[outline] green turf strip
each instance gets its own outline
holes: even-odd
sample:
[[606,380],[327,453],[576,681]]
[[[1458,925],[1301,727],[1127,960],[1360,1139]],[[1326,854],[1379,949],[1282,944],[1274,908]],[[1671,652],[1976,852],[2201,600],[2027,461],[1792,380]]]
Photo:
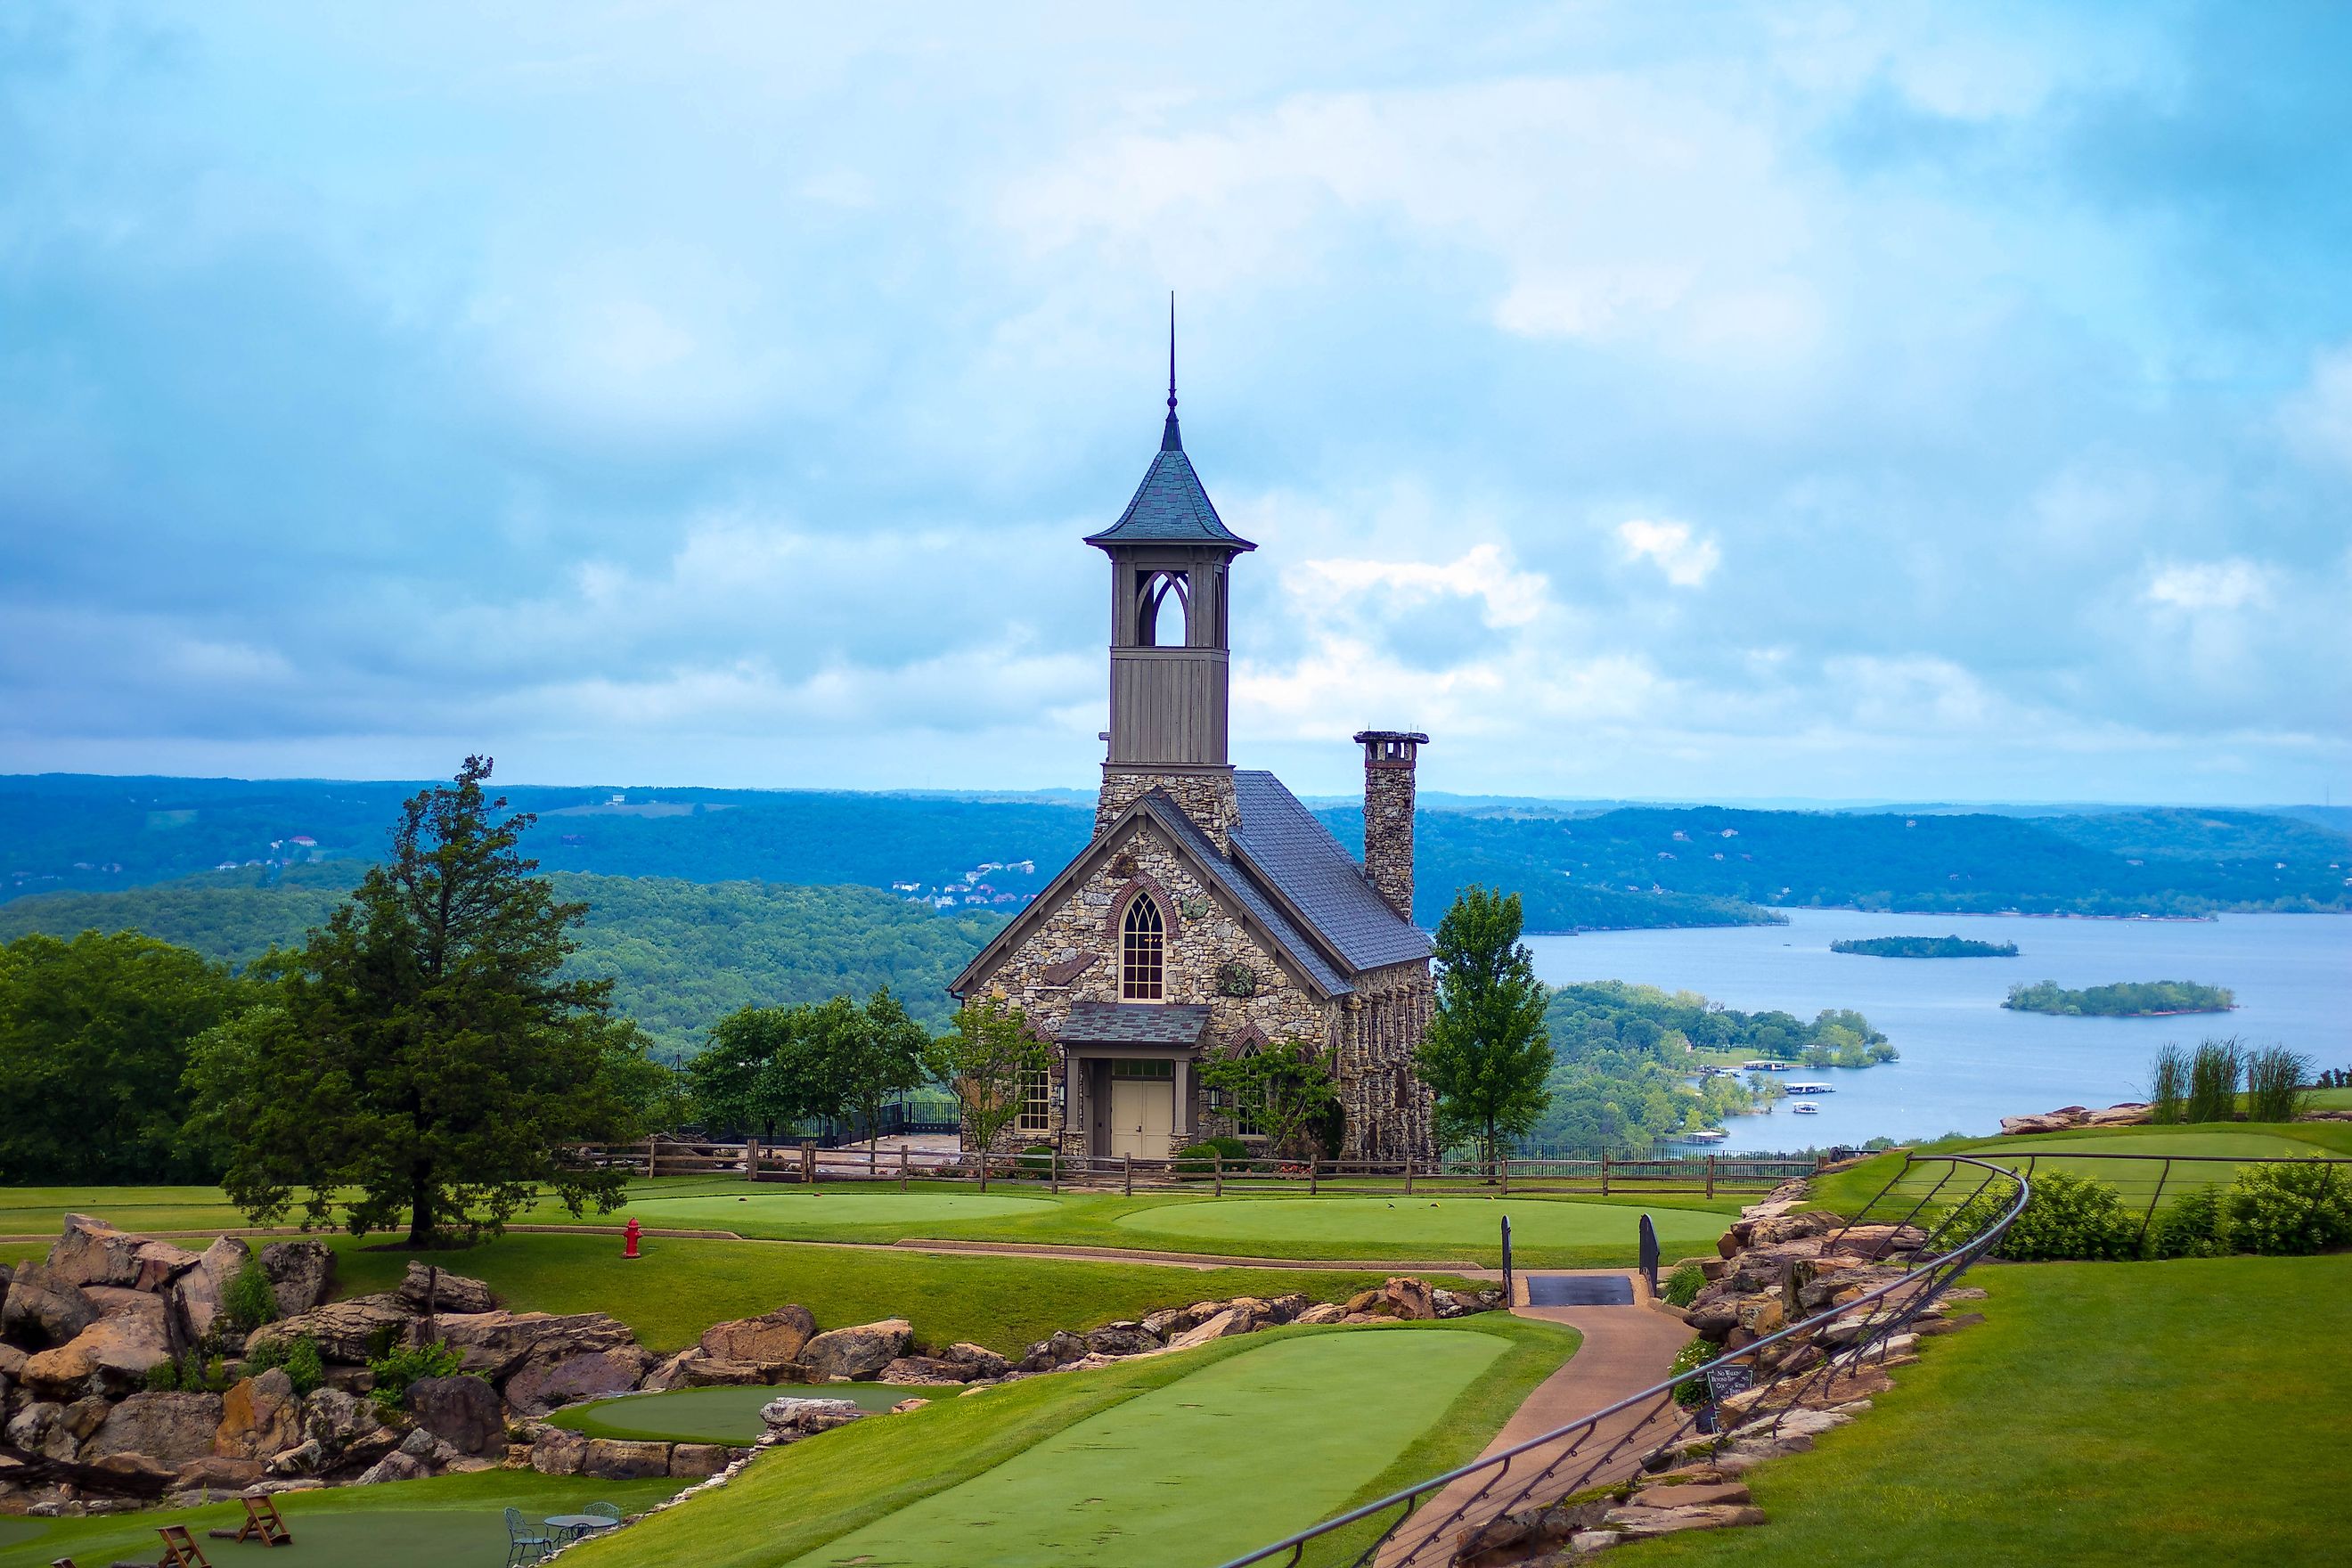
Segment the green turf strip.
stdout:
[[[2206,1162],[2352,1156],[2352,1122],[2312,1122],[2287,1124],[2219,1123],[2085,1130],[2005,1138],[1947,1141],[1923,1146],[1918,1152],[1956,1154],[2024,1172],[2059,1170],[2097,1179],[2116,1187],[2127,1202],[2170,1196],[2194,1186],[2229,1182],[2236,1175],[2235,1164]],[[1916,1160],[1906,1173],[1899,1152],[1816,1180],[1815,1197],[1826,1205],[1852,1215],[1872,1201],[1894,1180],[1895,1196],[1919,1197],[1951,1173],[1938,1200],[1964,1196],[1983,1176],[1972,1166],[1951,1167],[1939,1161]],[[2154,1155],[2155,1159],[2063,1159],[2068,1154]],[[2162,1156],[2205,1156],[2165,1169]]]
[[1316,1336],[1267,1344],[1079,1422],[981,1476],[835,1542],[800,1560],[803,1567],[881,1562],[908,1568],[989,1568],[1053,1563],[1117,1563],[1127,1568],[1199,1568],[1336,1513],[1366,1480],[1382,1470],[1506,1350],[1502,1340],[1469,1331]]
[[[633,1512],[671,1495],[685,1483],[667,1479],[621,1482],[501,1470],[423,1480],[284,1495],[278,1501],[294,1541],[265,1553],[271,1568],[414,1568],[419,1564],[446,1564],[457,1568],[495,1568],[506,1559],[505,1506],[517,1506],[535,1526],[548,1515],[578,1512],[593,1500],[612,1501]],[[206,1530],[242,1523],[242,1508],[235,1503],[46,1522],[0,1520],[0,1568],[34,1568],[67,1555],[91,1568],[117,1560],[155,1562],[162,1557],[158,1525],[186,1524],[217,1565],[264,1556],[262,1548],[206,1540]]]
[[1254,1245],[1307,1246],[1332,1257],[1352,1256],[1350,1248],[1403,1245],[1441,1249],[1498,1244],[1499,1221],[1508,1215],[1516,1245],[1590,1247],[1619,1242],[1630,1249],[1638,1246],[1639,1214],[1649,1213],[1663,1245],[1674,1247],[1714,1242],[1726,1224],[1719,1214],[1658,1205],[1644,1209],[1562,1201],[1406,1197],[1390,1198],[1227,1199],[1220,1202],[1160,1206],[1128,1215],[1117,1221],[1119,1230],[1139,1237],[1225,1251],[1245,1251]]
[[961,1386],[852,1383],[829,1384],[697,1388],[624,1396],[568,1409],[549,1418],[553,1425],[596,1437],[750,1446],[765,1429],[759,1413],[767,1403],[782,1396],[848,1398],[870,1413],[885,1412],[908,1397],[939,1398],[961,1394]]
[[2352,1255],[1979,1267],[1968,1279],[1989,1291],[1986,1324],[1922,1343],[1923,1357],[1855,1423],[1817,1438],[1815,1448],[1746,1473],[1768,1525],[1612,1549],[1604,1560],[1625,1568],[1678,1564],[1791,1568],[1867,1563],[1917,1568],[1982,1568],[1993,1564],[2063,1564],[2070,1568],[2301,1568],[2350,1561],[2352,1458],[2352,1364],[2334,1351],[2352,1327]]

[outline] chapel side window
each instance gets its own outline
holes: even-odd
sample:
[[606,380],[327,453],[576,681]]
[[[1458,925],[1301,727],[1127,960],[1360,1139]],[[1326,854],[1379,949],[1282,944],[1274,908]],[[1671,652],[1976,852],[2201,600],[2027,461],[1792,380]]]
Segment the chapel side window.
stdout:
[[1050,1130],[1050,1073],[1044,1071],[1032,1071],[1022,1074],[1021,1089],[1021,1107],[1018,1119],[1018,1130],[1022,1131],[1045,1131]]
[[[1245,1092],[1236,1097],[1234,1108],[1236,1134],[1244,1137],[1265,1136],[1265,1086],[1261,1082],[1254,1092]],[[1241,1054],[1245,1058],[1256,1058],[1261,1054],[1258,1047],[1254,1043],[1245,1047]]]
[[1121,998],[1130,1001],[1159,1001],[1163,999],[1163,928],[1157,903],[1149,895],[1134,898],[1123,920]]

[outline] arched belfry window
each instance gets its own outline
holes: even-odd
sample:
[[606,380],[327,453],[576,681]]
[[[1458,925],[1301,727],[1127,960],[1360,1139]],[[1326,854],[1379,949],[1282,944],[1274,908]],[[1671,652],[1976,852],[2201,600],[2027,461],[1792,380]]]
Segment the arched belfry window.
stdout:
[[1146,894],[1131,900],[1122,923],[1121,995],[1129,1001],[1159,1001],[1163,999],[1164,957],[1164,931],[1160,913],[1155,900]]
[[[1181,571],[1156,571],[1143,574],[1139,587],[1137,637],[1139,647],[1181,647],[1189,645],[1190,586],[1187,574]],[[1175,613],[1172,637],[1162,637],[1160,622],[1161,611],[1172,604]]]

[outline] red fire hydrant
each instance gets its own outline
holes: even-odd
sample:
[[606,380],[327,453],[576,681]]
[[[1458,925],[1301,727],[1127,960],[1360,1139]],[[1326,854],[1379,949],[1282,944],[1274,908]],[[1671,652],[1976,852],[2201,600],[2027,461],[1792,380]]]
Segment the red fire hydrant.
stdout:
[[625,1230],[625,1259],[636,1259],[640,1257],[639,1248],[641,1227],[639,1221],[635,1217],[630,1217]]

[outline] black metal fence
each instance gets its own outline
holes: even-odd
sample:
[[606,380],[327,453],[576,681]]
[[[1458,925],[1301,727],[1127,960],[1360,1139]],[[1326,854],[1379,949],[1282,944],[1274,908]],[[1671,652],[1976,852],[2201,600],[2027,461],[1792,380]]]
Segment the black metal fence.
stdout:
[[[1898,1193],[1895,1184],[1821,1247],[1829,1256],[1864,1225],[1924,1227],[1911,1261],[1898,1278],[1567,1425],[1382,1498],[1228,1562],[1223,1568],[1258,1564],[1349,1563],[1360,1568],[1436,1568],[1452,1561],[1462,1531],[1665,1468],[1731,1438],[1772,1437],[1806,1422],[1799,1416],[1857,1396],[1871,1370],[1971,1264],[1992,1251],[2029,1199],[2028,1182],[2011,1171],[1965,1156],[1917,1156],[1919,1166],[1941,1165],[1941,1175],[1920,1191]],[[1739,1382],[1747,1388],[1716,1405],[1716,1391]],[[1685,1389],[1707,1389],[1708,1398],[1685,1405]]]

